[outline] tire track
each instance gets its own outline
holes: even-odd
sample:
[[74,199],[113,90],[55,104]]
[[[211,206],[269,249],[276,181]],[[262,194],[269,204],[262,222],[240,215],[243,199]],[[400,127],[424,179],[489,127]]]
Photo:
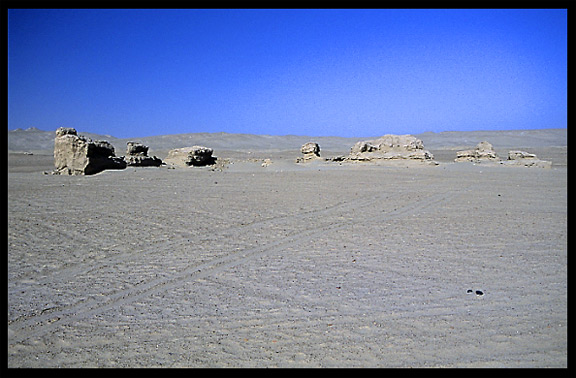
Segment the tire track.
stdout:
[[[240,265],[260,256],[275,253],[282,253],[285,249],[299,245],[329,231],[336,232],[357,223],[359,219],[340,217],[336,223],[333,218],[323,224],[308,223],[315,226],[304,231],[294,232],[279,240],[270,242],[264,245],[229,253],[206,262],[191,265],[167,277],[162,277],[138,284],[131,288],[114,293],[101,300],[91,299],[65,307],[43,312],[38,315],[24,319],[19,319],[10,324],[10,328],[13,334],[9,341],[10,344],[17,344],[33,337],[37,337],[48,333],[54,328],[74,322],[138,300],[145,297],[182,285],[182,283],[213,275],[235,266]],[[452,197],[452,191],[438,194],[432,194],[419,200],[391,211],[382,213],[378,220],[392,219],[427,210],[446,202]],[[343,202],[327,208],[310,213],[317,219],[319,214],[326,215],[349,210],[350,208],[358,209],[372,204],[383,195],[377,195],[359,200]],[[277,219],[269,219],[252,223],[250,228],[262,226],[269,223],[287,222],[302,218],[302,213],[296,213]],[[240,233],[248,232],[245,227],[232,227],[233,231]],[[165,247],[174,246],[184,241],[166,241]],[[120,263],[125,256],[114,258],[115,263]],[[159,250],[157,245],[145,253]]]
[[[231,226],[218,231],[218,235],[198,235],[185,230],[175,230],[179,234],[179,238],[174,238],[170,235],[160,238],[155,238],[152,243],[147,243],[148,248],[134,248],[128,241],[105,248],[109,250],[117,250],[117,252],[97,259],[98,266],[92,264],[88,265],[83,261],[73,263],[59,270],[57,277],[50,276],[36,280],[40,285],[54,282],[54,278],[79,275],[97,271],[104,266],[120,264],[133,259],[135,257],[142,257],[158,251],[182,248],[204,241],[217,240],[223,236],[235,238],[239,235],[246,234],[272,226],[280,227],[292,223],[296,218],[304,222],[310,222],[315,218],[337,211],[347,211],[354,207],[363,207],[380,199],[382,195],[377,196],[364,198],[360,201],[343,201],[333,205],[301,212],[296,212],[286,215],[275,216],[249,223]],[[62,230],[57,226],[46,223],[36,225],[49,234],[52,233],[57,234],[71,241],[72,246],[76,240],[83,245],[89,245],[95,249],[102,249],[102,245],[78,232],[70,229]],[[137,228],[144,224],[156,226],[150,221],[134,220]],[[29,238],[39,241],[44,240],[42,236],[32,234]],[[29,278],[34,272],[21,276],[21,278]],[[165,225],[166,230],[171,229]],[[121,219],[118,223],[124,223]]]
[[[58,286],[54,283],[69,281],[67,277],[90,274],[97,275],[99,271],[108,267],[132,261],[135,257],[140,258],[155,252],[185,248],[199,242],[198,238],[210,240],[217,240],[223,238],[237,239],[241,235],[265,229],[270,226],[289,225],[297,218],[307,223],[314,217],[322,216],[335,211],[346,211],[353,207],[364,206],[378,199],[381,196],[365,198],[361,201],[344,201],[318,209],[313,209],[303,213],[299,212],[281,216],[272,217],[251,223],[231,226],[219,231],[217,235],[206,237],[202,235],[193,238],[188,235],[177,239],[166,238],[160,241],[156,240],[145,249],[135,248],[130,245],[116,246],[112,249],[119,249],[124,251],[100,258],[91,264],[81,261],[58,270],[58,274],[46,276],[41,278],[35,277],[36,285],[41,286],[47,285]],[[68,231],[66,237],[73,239],[83,242],[88,241],[86,237],[75,239],[75,236],[83,236],[75,232]],[[56,230],[55,226],[42,225],[46,230]],[[35,272],[19,277],[25,279]],[[26,315],[27,319],[36,316]],[[96,246],[93,242],[88,245]],[[19,321],[15,320],[11,325]]]

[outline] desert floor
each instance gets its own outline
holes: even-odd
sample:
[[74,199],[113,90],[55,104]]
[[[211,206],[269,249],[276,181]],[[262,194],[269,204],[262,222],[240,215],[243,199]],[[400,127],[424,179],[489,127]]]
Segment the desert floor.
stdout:
[[[226,152],[217,155],[230,163],[221,171],[208,168],[131,168],[82,177],[44,175],[41,171],[53,169],[51,154],[9,155],[8,194],[8,367],[567,367],[567,168],[564,149],[555,149],[548,156],[565,156],[551,169],[510,167],[443,161],[437,166],[320,163],[295,164],[291,153],[257,154]],[[261,159],[270,154],[273,163],[263,168]],[[547,159],[546,151],[538,151],[539,158]]]

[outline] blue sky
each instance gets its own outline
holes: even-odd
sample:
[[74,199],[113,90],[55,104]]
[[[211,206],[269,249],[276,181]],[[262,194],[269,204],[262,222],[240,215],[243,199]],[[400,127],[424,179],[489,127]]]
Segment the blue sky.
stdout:
[[60,10],[9,9],[8,13],[8,129],[35,127],[49,131],[61,126],[119,137],[134,137],[195,132],[220,132],[283,135],[377,136],[389,133],[400,134],[430,131],[556,128],[567,128],[567,11],[563,9],[458,9],[306,10],[192,10],[100,9]]

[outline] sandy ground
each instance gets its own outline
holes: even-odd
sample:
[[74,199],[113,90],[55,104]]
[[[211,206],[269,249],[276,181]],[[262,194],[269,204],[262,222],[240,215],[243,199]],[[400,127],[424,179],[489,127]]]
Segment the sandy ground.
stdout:
[[52,156],[12,154],[9,159],[8,192],[8,367],[567,367],[567,169],[564,149],[537,152],[539,157],[564,156],[552,169],[488,166],[449,162],[451,156],[437,166],[416,166],[324,163],[294,164],[291,154],[276,153],[269,167],[262,167],[259,154],[224,152],[216,155],[231,162],[222,172],[204,168],[131,168],[84,177],[43,175],[42,170],[52,170]]

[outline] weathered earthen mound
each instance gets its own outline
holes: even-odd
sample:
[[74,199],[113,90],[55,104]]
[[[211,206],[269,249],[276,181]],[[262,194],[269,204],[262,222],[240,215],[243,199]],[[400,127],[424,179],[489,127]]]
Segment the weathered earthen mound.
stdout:
[[296,159],[297,164],[298,163],[305,162],[313,160],[320,158],[320,148],[318,144],[314,142],[309,142],[304,144],[301,148],[301,153],[304,155],[301,157]]
[[167,157],[163,160],[168,164],[185,167],[190,166],[202,166],[215,164],[217,158],[212,155],[214,151],[210,148],[201,146],[193,146],[191,147],[187,147],[170,150]]
[[75,175],[89,175],[97,173],[107,169],[122,169],[126,168],[126,162],[122,159],[115,156],[114,147],[106,141],[93,141],[87,138],[77,135],[76,129],[60,127],[56,132],[56,137],[54,143],[54,157],[55,169],[54,174]]
[[148,151],[149,147],[144,145],[140,143],[129,141],[131,142],[127,142],[127,149],[126,154],[123,158],[128,166],[137,166],[141,167],[150,166],[158,167],[158,166],[162,165],[162,160],[154,156],[152,157],[148,156]]
[[501,160],[496,153],[492,145],[488,141],[483,141],[478,144],[474,149],[468,150],[458,151],[456,156],[455,162],[460,162],[467,161],[477,163],[485,161],[492,162],[497,162]]
[[368,161],[377,160],[396,160],[401,159],[423,161],[428,161],[432,162],[434,158],[430,152],[424,149],[423,142],[419,139],[411,135],[397,135],[387,134],[378,139],[358,142],[352,147],[349,155],[346,160]]

